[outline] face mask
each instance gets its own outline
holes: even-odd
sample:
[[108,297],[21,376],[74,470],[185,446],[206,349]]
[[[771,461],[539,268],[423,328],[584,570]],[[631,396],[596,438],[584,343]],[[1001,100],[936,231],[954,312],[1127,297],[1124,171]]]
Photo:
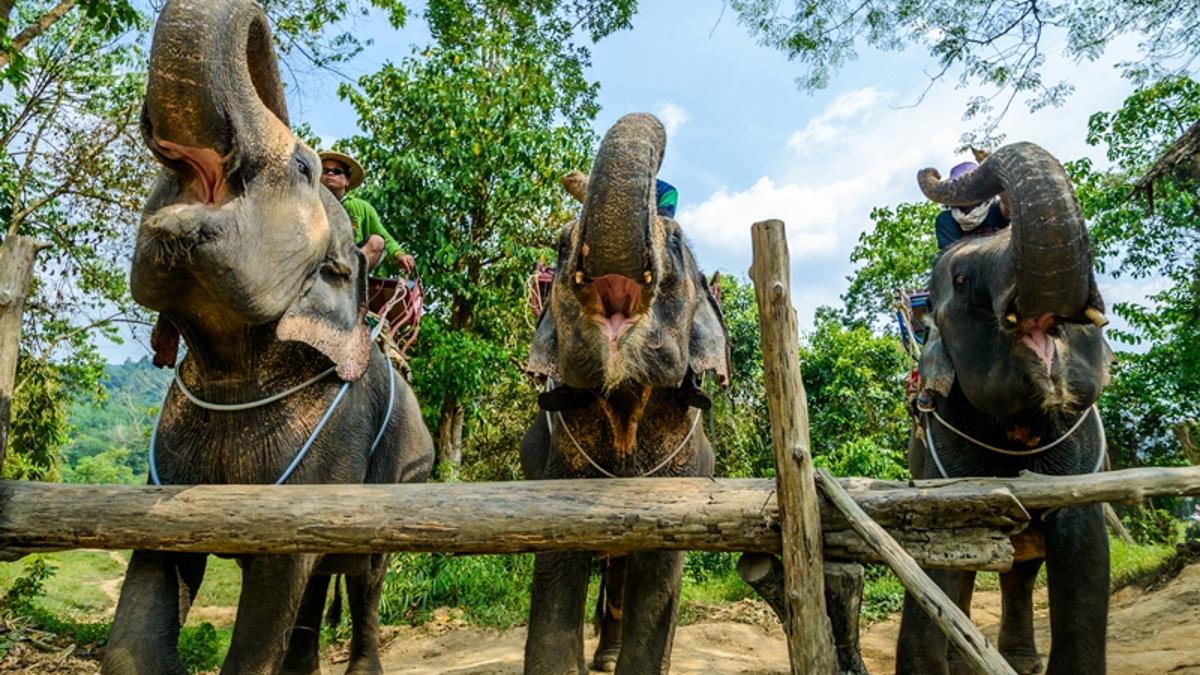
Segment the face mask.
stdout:
[[992,203],[992,199],[984,202],[967,213],[958,208],[951,208],[951,214],[964,232],[969,232],[977,228],[986,218]]

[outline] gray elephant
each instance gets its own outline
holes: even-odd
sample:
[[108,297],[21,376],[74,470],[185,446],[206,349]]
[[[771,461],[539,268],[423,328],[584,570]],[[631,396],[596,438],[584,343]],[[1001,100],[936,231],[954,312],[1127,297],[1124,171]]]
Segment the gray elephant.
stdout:
[[[713,370],[722,381],[728,377],[727,336],[720,311],[675,220],[655,215],[655,180],[667,138],[662,124],[650,114],[630,114],[620,119],[604,137],[588,185],[581,217],[564,228],[558,242],[558,272],[550,291],[550,301],[537,326],[529,358],[529,370],[549,377],[559,387],[540,398],[541,410],[523,440],[520,457],[526,478],[539,479],[711,475],[714,459],[694,402],[693,377]],[[592,552],[568,552],[536,556],[524,672],[535,674],[586,673],[583,650],[584,606]],[[629,554],[624,560],[623,583],[616,597],[624,596],[619,655],[614,669],[626,674],[667,672],[682,576],[683,553],[658,551]]]
[[[151,481],[165,484],[382,483],[425,481],[432,465],[432,443],[410,388],[373,344],[365,318],[367,269],[344,210],[319,180],[321,160],[291,132],[266,18],[250,0],[171,0],[163,10],[155,30],[142,123],[144,139],[164,169],[145,208],[132,265],[131,283],[134,299],[161,314],[154,338],[161,361],[170,362],[180,333],[190,348],[168,393],[151,444]],[[236,623],[222,673],[319,673],[318,634],[331,574],[346,574],[353,629],[348,673],[379,673],[378,603],[386,566],[386,555],[302,555],[240,556],[243,578]],[[103,673],[185,673],[176,648],[180,625],[205,573],[206,555],[135,551],[127,570],[103,664]]]
[[[919,365],[927,396],[919,402],[909,456],[913,477],[1015,476],[1024,469],[1057,476],[1098,472],[1105,455],[1103,428],[1095,404],[1107,382],[1112,353],[1102,335],[1104,305],[1096,286],[1085,224],[1072,187],[1061,165],[1041,147],[1021,142],[998,149],[973,172],[944,183],[932,168],[919,173],[920,187],[930,199],[948,205],[972,205],[1007,190],[1013,225],[995,235],[964,240],[943,252],[932,272],[929,319],[931,334]],[[1034,514],[1032,531],[1022,535],[1017,564],[1000,578],[1004,605],[998,648],[1019,674],[1041,671],[1032,625],[1032,589],[1044,556],[1049,584],[1052,644],[1048,673],[1105,673],[1105,642],[1109,584],[1108,542],[1100,504]],[[967,666],[910,596],[905,601],[897,655],[897,673],[924,675],[967,671]],[[964,610],[969,610],[974,574],[939,571],[930,574]]]

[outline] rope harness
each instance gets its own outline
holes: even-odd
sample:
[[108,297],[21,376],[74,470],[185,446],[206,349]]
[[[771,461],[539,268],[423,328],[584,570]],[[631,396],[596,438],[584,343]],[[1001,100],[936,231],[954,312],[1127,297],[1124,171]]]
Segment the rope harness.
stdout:
[[1095,466],[1089,473],[1094,474],[1100,472],[1106,453],[1106,436],[1100,413],[1094,403],[1064,434],[1054,441],[1032,449],[1016,451],[996,447],[983,442],[956,428],[939,415],[936,410],[923,411],[925,435],[925,444],[933,459],[940,476],[944,478],[951,478],[943,466],[934,441],[930,421],[930,415],[944,427],[975,446],[997,453],[1010,456],[1029,457],[1048,451],[1063,442],[1077,431],[1089,414],[1094,415],[1100,440],[1098,457]]
[[[198,398],[184,385],[176,366],[174,382],[187,399],[199,408],[219,412],[243,411],[263,406],[285,398],[315,383],[333,372],[336,368],[331,368],[298,385],[281,392],[257,401],[237,404],[214,404]],[[337,393],[316,426],[291,462],[273,483],[280,486],[287,481],[304,458],[342,400],[353,382],[343,382]],[[390,421],[394,402],[396,370],[389,366],[389,387],[388,402],[384,418],[371,446],[368,458],[372,457]],[[162,414],[161,408],[152,427],[148,451],[148,462],[151,483],[156,486],[162,486],[158,472],[156,457],[156,442]],[[372,329],[371,338],[373,342],[386,323],[382,321]]]
[[[701,411],[696,409],[692,422],[687,433],[678,446],[668,456],[652,469],[632,477],[641,478],[650,476],[662,469],[676,457],[687,445],[695,431],[701,416]],[[580,445],[570,430],[560,412],[556,412],[560,424],[575,448],[587,461],[590,465],[606,477],[615,478],[619,477],[600,466]],[[551,433],[554,429],[554,424],[550,412],[546,411],[547,422]]]

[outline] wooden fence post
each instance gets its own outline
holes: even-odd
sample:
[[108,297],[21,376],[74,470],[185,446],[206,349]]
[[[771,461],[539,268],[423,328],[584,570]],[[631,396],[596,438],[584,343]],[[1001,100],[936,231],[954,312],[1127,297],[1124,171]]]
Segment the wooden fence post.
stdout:
[[836,672],[836,657],[824,596],[822,533],[810,448],[806,398],[800,374],[796,316],[790,300],[790,271],[784,223],[778,219],[755,223],[752,228],[753,260],[750,270],[757,299],[768,404],[776,469],[777,500],[782,526],[782,551],[787,618],[785,623],[792,673],[819,674]]
[[11,405],[14,389],[23,309],[32,273],[34,260],[38,251],[50,245],[21,235],[10,235],[0,246],[0,471],[3,467],[7,445]]

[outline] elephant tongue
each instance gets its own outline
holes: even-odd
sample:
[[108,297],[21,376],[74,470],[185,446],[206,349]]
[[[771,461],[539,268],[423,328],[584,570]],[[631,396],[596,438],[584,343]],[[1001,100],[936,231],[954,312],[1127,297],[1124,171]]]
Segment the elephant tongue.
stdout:
[[1054,355],[1056,350],[1053,338],[1049,335],[1048,331],[1053,325],[1053,317],[1047,314],[1035,319],[1025,320],[1022,324],[1022,342],[1036,354],[1046,370],[1047,375],[1051,374]]

